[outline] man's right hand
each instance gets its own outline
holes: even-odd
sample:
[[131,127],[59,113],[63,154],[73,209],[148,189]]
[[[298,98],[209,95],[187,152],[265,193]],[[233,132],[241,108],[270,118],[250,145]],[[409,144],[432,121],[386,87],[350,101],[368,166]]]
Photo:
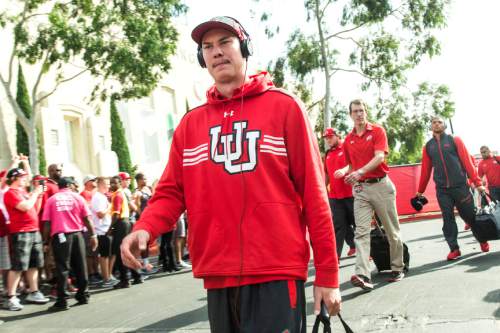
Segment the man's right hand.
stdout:
[[339,169],[337,170],[336,170],[334,174],[334,178],[338,179],[344,177],[345,175],[345,173],[343,169]]
[[417,192],[416,195],[418,197],[422,197],[423,195],[423,193]]
[[143,230],[138,230],[131,233],[126,237],[123,240],[120,248],[122,260],[125,265],[133,269],[137,270],[142,268],[142,263],[136,258],[139,258],[142,251],[144,251],[147,249],[150,235],[147,231]]

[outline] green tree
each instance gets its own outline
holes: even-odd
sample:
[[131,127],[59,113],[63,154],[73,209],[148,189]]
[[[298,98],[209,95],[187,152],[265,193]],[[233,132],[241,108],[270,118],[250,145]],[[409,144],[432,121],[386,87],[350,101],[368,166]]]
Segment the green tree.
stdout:
[[[13,0],[0,13],[0,25],[3,29],[12,31],[13,41],[11,45],[4,45],[3,52],[10,52],[10,56],[0,72],[0,81],[18,121],[24,129],[28,138],[30,160],[35,171],[39,168],[38,149],[38,134],[36,128],[39,121],[39,105],[56,91],[59,86],[85,74],[89,74],[97,78],[90,94],[92,99],[99,98],[104,101],[111,95],[125,99],[146,96],[154,89],[163,74],[171,68],[169,57],[175,53],[178,33],[172,24],[172,17],[185,12],[186,8],[179,0],[105,0],[101,1],[83,0],[68,1],[38,0]],[[31,118],[26,117],[15,98],[13,83],[13,69],[16,64],[26,64],[33,65],[35,76],[34,82],[30,88],[29,101],[32,112]],[[41,86],[50,87],[42,91]]]
[[[26,118],[30,119],[32,114],[31,105],[29,102],[29,96],[24,76],[21,65],[19,65],[18,68],[17,84],[16,97],[16,101]],[[29,145],[28,136],[25,130],[17,120],[16,122],[16,141],[17,153],[29,156]],[[44,150],[41,144],[40,139],[38,135],[39,162],[40,160],[38,173],[42,174],[46,174],[46,164]],[[36,132],[40,131],[37,127]]]
[[135,171],[133,167],[128,146],[127,140],[126,140],[124,127],[116,107],[116,98],[112,97],[110,101],[110,110],[111,132],[111,149],[117,154],[119,166],[119,170],[127,172],[133,178]]
[[[337,103],[331,96],[339,73],[349,73],[358,77],[361,89],[366,94],[373,93],[377,102],[372,106],[371,117],[385,126],[402,126],[402,129],[389,129],[388,134],[391,150],[390,161],[399,163],[416,161],[420,152],[428,119],[431,112],[451,117],[455,109],[446,86],[423,83],[414,92],[407,88],[407,76],[425,57],[432,58],[440,53],[440,45],[433,33],[446,25],[446,10],[450,0],[344,0],[305,0],[304,5],[307,15],[306,23],[290,35],[287,44],[286,56],[270,64],[270,72],[281,80],[288,73],[298,85],[306,86],[312,96],[313,78],[322,77],[324,88],[319,99],[308,103],[309,109],[317,105],[322,113],[323,129],[343,120],[335,112],[346,112],[336,107]],[[279,28],[266,28],[269,37],[279,32]],[[306,24],[314,27],[315,33],[310,34],[304,33]],[[260,16],[263,21],[272,22],[270,13]],[[429,105],[439,105],[446,108],[428,108]]]

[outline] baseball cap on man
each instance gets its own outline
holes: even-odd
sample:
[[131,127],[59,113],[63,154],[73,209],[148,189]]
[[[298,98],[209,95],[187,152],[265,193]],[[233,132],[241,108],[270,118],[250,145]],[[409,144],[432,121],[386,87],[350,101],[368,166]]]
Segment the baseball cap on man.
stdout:
[[96,180],[97,177],[91,174],[87,175],[85,178],[84,176],[83,183],[84,184],[88,183],[87,182]]
[[198,44],[200,45],[202,41],[204,34],[210,30],[215,29],[222,29],[227,30],[233,33],[238,37],[240,41],[246,39],[241,26],[235,19],[225,16],[218,16],[212,18],[209,20],[200,24],[194,28],[191,34],[192,39]]
[[20,168],[14,168],[10,170],[9,171],[7,174],[7,178],[21,177],[29,175],[22,169]]
[[76,182],[74,178],[72,177],[61,177],[57,182],[59,188],[65,188],[72,184],[75,184],[76,186]]
[[47,180],[48,178],[42,175],[36,175],[31,179],[34,181]]
[[329,137],[337,135],[336,131],[334,130],[336,129],[330,128],[326,128],[323,134],[323,137]]
[[127,180],[131,179],[130,175],[126,172],[119,172],[118,175],[119,176],[121,180]]

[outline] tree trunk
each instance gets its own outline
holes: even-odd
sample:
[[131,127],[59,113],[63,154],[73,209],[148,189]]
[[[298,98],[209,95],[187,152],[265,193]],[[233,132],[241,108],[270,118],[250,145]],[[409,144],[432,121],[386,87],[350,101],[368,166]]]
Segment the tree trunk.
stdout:
[[325,77],[325,92],[324,117],[323,130],[331,126],[330,98],[330,71],[327,56],[327,49],[328,47],[325,40],[322,25],[322,14],[320,8],[320,0],[315,0],[315,14],[318,30],[321,52],[323,66]]
[[26,131],[28,136],[29,144],[29,158],[31,169],[34,174],[39,174],[39,150],[37,136],[38,135],[34,121],[35,120],[31,120],[30,123],[30,129]]

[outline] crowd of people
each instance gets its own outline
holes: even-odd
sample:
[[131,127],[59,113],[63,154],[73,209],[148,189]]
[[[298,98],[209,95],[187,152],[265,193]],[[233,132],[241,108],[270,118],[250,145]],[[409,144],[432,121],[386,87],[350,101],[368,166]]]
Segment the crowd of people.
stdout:
[[[6,310],[16,311],[24,309],[18,296],[25,294],[24,303],[47,304],[53,297],[55,301],[49,311],[69,310],[67,299],[72,292],[78,304],[87,304],[89,300],[89,285],[98,288],[128,288],[132,284],[140,284],[151,274],[158,272],[170,272],[191,268],[185,243],[187,235],[187,222],[184,215],[179,219],[175,230],[165,233],[151,249],[159,251],[158,268],[149,264],[147,255],[144,256],[145,266],[140,270],[131,270],[123,264],[120,253],[121,243],[143,211],[154,192],[154,186],[149,186],[143,173],[135,174],[136,188],[131,192],[131,177],[127,172],[121,172],[110,178],[91,175],[84,177],[81,191],[74,177],[64,176],[62,164],[53,164],[48,167],[48,177],[40,175],[32,176],[27,157],[15,155],[9,168],[0,172],[0,268],[4,285],[3,306]],[[39,290],[42,283],[50,286],[47,297]]]

